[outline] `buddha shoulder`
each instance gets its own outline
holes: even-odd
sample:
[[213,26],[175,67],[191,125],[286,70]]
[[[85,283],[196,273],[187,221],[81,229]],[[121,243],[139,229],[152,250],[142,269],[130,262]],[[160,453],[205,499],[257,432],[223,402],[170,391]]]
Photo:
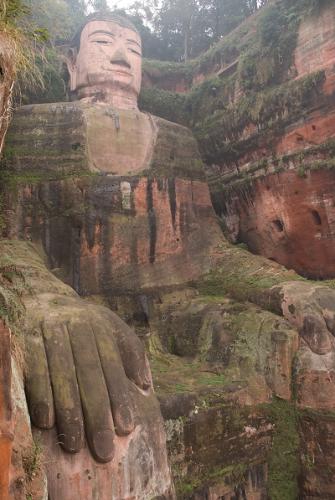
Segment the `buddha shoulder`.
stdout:
[[16,112],[8,134],[5,156],[16,170],[30,170],[44,172],[73,173],[87,171],[122,176],[140,175],[145,173],[168,177],[173,176],[197,179],[203,177],[203,169],[197,145],[191,131],[185,127],[137,110],[117,109],[109,105],[94,104],[79,101],[73,102],[23,106]]

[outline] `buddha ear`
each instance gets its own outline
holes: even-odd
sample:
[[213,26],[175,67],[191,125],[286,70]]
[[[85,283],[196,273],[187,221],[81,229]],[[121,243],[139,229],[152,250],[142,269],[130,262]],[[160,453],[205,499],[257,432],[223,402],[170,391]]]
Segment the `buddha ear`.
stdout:
[[77,49],[75,48],[69,48],[65,56],[65,62],[69,73],[70,79],[70,89],[71,91],[75,91],[77,86],[77,68],[76,64],[77,60]]

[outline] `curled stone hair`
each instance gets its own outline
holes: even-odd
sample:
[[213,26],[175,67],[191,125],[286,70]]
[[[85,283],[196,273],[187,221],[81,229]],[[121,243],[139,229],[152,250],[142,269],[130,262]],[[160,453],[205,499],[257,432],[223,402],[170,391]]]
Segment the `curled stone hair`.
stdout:
[[115,22],[121,26],[129,29],[138,33],[138,31],[134,24],[126,17],[114,12],[103,11],[99,12],[96,12],[87,16],[85,20],[77,31],[72,41],[71,46],[80,49],[80,40],[81,34],[83,30],[88,23],[92,21],[111,21]]

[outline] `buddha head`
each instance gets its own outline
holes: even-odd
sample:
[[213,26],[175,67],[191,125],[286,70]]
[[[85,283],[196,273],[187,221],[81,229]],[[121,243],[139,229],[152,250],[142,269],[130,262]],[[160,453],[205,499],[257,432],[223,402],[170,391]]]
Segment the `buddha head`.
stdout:
[[119,108],[137,108],[137,100],[141,85],[141,64],[142,60],[141,39],[135,27],[127,18],[110,13],[89,15],[85,22],[76,35],[67,56],[67,64],[70,76],[70,84],[71,94],[77,99],[88,99],[100,102],[105,102]]

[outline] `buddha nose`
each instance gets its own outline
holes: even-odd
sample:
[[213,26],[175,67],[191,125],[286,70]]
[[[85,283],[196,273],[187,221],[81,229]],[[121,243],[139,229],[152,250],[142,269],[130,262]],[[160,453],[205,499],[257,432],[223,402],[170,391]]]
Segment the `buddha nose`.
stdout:
[[111,64],[114,64],[127,67],[129,70],[131,67],[131,66],[127,57],[125,50],[121,48],[119,48],[114,54],[110,60]]

